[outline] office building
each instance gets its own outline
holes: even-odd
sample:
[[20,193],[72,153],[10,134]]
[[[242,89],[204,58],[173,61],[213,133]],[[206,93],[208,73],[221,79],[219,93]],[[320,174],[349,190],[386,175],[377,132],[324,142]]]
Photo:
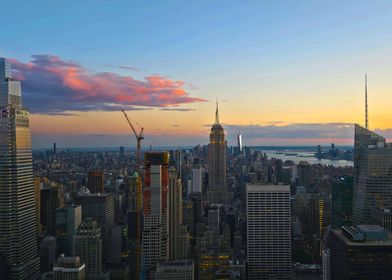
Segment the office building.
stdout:
[[71,205],[66,207],[56,208],[56,228],[57,250],[57,254],[64,254],[68,256],[71,255],[73,246],[72,244],[73,238],[81,222],[82,218],[82,209],[80,205]]
[[390,279],[392,272],[392,246],[391,235],[383,228],[377,225],[359,225],[355,227],[351,226],[344,226],[340,229],[331,229],[330,242],[331,247],[330,252],[331,276],[331,280],[358,280],[356,279],[377,280]]
[[134,172],[134,174],[127,178],[126,182],[129,187],[129,203],[127,212],[128,232],[128,238],[130,243],[129,258],[129,270],[135,272],[130,275],[132,279],[139,279],[141,270],[141,254],[142,222],[142,182],[141,178],[137,172]]
[[73,256],[75,257],[79,256],[81,261],[86,264],[86,279],[90,279],[92,280],[97,279],[102,273],[102,244],[101,229],[96,221],[91,219],[87,219],[82,221],[74,237],[73,244]]
[[42,232],[45,234],[54,236],[56,232],[56,209],[64,206],[64,191],[62,186],[58,184],[50,182],[44,178],[42,187],[40,190],[40,219],[42,228]]
[[242,136],[243,135],[239,134],[237,136],[237,149],[239,154],[242,154],[243,150],[243,147]]
[[392,145],[386,143],[385,138],[357,124],[355,125],[354,162],[353,217],[353,225],[370,223],[372,212],[377,208],[392,208],[392,174],[390,171],[392,168]]
[[168,205],[169,221],[169,257],[172,261],[180,258],[178,257],[183,254],[180,251],[180,228],[182,224],[183,220],[182,215],[182,186],[180,181],[177,176],[176,170],[173,168],[169,170],[169,189],[168,193],[169,203]]
[[52,236],[47,236],[41,241],[40,246],[40,268],[41,272],[44,272],[51,271],[56,260],[56,238]]
[[39,261],[37,241],[37,222],[35,203],[35,190],[33,182],[33,174],[31,144],[29,124],[29,112],[22,107],[21,85],[19,81],[14,81],[11,72],[11,66],[4,58],[0,58],[0,191],[0,268],[3,272],[2,277],[8,277],[12,279],[26,279],[33,277],[39,273]]
[[286,185],[246,185],[247,233],[247,256],[248,274],[247,279],[251,280],[256,279],[260,280],[265,279],[281,279],[279,280],[291,279],[291,222],[290,199],[290,186]]
[[220,215],[219,208],[215,209],[210,209],[208,212],[208,229],[216,233],[219,233],[220,219]]
[[144,224],[142,239],[144,262],[144,274],[146,279],[151,279],[152,273],[155,271],[158,261],[169,259],[168,224],[168,200],[167,193],[168,195],[169,173],[168,169],[169,159],[169,152],[146,152],[144,156],[145,162],[145,183],[143,193],[143,202]]
[[332,197],[331,218],[332,226],[336,228],[340,228],[342,226],[347,225],[352,225],[353,198],[353,178],[346,176],[342,177],[336,178],[336,180],[332,182]]
[[194,265],[192,261],[188,260],[176,260],[178,261],[174,261],[159,263],[157,266],[155,277],[156,280],[193,280],[194,278]]
[[188,196],[192,193],[198,192],[201,193],[202,191],[202,169],[201,164],[200,164],[198,159],[195,159],[194,163],[192,167],[192,180],[191,189],[188,189]]
[[228,189],[226,183],[226,150],[227,142],[225,141],[225,137],[224,130],[222,126],[219,122],[219,116],[218,105],[217,103],[215,119],[215,122],[211,129],[210,138],[210,142],[208,145],[208,189],[207,198],[210,203],[217,204],[225,204],[229,202],[229,198]]
[[109,245],[109,234],[111,229],[114,225],[114,200],[112,194],[83,194],[83,193],[75,197],[74,203],[82,207],[82,221],[89,218],[96,221],[101,228],[101,232],[103,241],[103,255],[105,261],[108,255]]
[[54,280],[84,280],[86,279],[86,275],[85,264],[80,261],[80,257],[65,257],[64,255],[60,255],[60,257],[58,258],[56,263],[53,268]]
[[88,172],[88,188],[90,191],[90,193],[104,193],[104,172],[101,170],[93,170]]
[[391,209],[387,208],[375,208],[372,214],[372,221],[373,223],[382,227],[392,233],[392,213]]

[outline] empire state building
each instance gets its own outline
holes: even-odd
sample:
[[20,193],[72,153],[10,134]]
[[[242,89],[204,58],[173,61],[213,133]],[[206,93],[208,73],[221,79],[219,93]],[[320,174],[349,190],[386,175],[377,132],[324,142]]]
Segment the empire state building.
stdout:
[[228,192],[226,182],[226,149],[227,143],[225,139],[224,130],[222,126],[219,122],[219,117],[218,102],[216,106],[215,122],[211,129],[210,138],[210,142],[208,146],[208,190],[207,197],[210,203],[217,204],[224,204],[228,203]]

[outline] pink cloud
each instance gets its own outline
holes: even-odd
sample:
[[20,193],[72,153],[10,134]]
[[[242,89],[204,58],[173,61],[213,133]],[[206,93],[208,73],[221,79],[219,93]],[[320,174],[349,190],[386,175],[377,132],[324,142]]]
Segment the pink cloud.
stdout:
[[33,55],[31,61],[25,63],[15,59],[10,59],[14,72],[14,78],[22,81],[24,95],[27,105],[33,112],[44,113],[61,113],[65,111],[83,111],[102,110],[109,111],[121,108],[132,109],[133,106],[158,107],[166,108],[179,106],[179,105],[206,101],[205,99],[193,97],[184,89],[184,82],[170,79],[156,74],[146,77],[142,81],[129,76],[123,76],[115,73],[107,72],[94,73],[88,70],[77,62],[65,60],[53,55]]

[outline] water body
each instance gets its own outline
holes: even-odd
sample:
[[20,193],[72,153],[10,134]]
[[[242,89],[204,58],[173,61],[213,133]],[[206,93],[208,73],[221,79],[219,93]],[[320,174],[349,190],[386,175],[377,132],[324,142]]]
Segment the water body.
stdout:
[[280,159],[284,161],[288,160],[292,161],[297,164],[302,161],[306,161],[311,164],[315,164],[330,165],[337,167],[353,166],[353,161],[343,160],[318,159],[314,156],[315,150],[303,148],[298,148],[294,147],[292,148],[287,147],[283,149],[273,149],[262,147],[253,149],[258,150],[266,154],[268,158],[275,158]]

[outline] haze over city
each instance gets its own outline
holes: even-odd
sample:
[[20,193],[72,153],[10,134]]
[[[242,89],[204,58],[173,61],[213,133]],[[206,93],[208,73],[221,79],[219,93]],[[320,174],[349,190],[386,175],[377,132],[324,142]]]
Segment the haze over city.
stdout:
[[161,1],[132,0],[0,1],[0,186],[0,280],[392,280],[392,270],[392,44],[392,1],[271,1],[267,0]]
[[114,4],[107,2],[88,1],[76,2],[43,1],[25,2],[16,9],[13,2],[4,1],[1,8],[8,11],[1,16],[5,24],[0,27],[1,43],[1,56],[9,58],[14,70],[14,78],[22,81],[25,106],[32,112],[31,123],[33,147],[49,147],[55,140],[60,147],[105,146],[129,145],[129,130],[120,109],[128,110],[131,117],[145,128],[146,145],[193,145],[207,142],[209,129],[214,117],[215,99],[219,98],[222,121],[230,144],[235,143],[235,134],[241,132],[247,145],[311,145],[335,143],[343,145],[353,145],[353,123],[364,123],[364,74],[368,73],[370,127],[387,137],[392,138],[390,106],[391,70],[391,9],[389,1],[376,1],[370,6],[361,1],[347,1],[311,2],[285,1],[277,3],[256,1],[239,2],[235,1],[153,1],[118,1]]

